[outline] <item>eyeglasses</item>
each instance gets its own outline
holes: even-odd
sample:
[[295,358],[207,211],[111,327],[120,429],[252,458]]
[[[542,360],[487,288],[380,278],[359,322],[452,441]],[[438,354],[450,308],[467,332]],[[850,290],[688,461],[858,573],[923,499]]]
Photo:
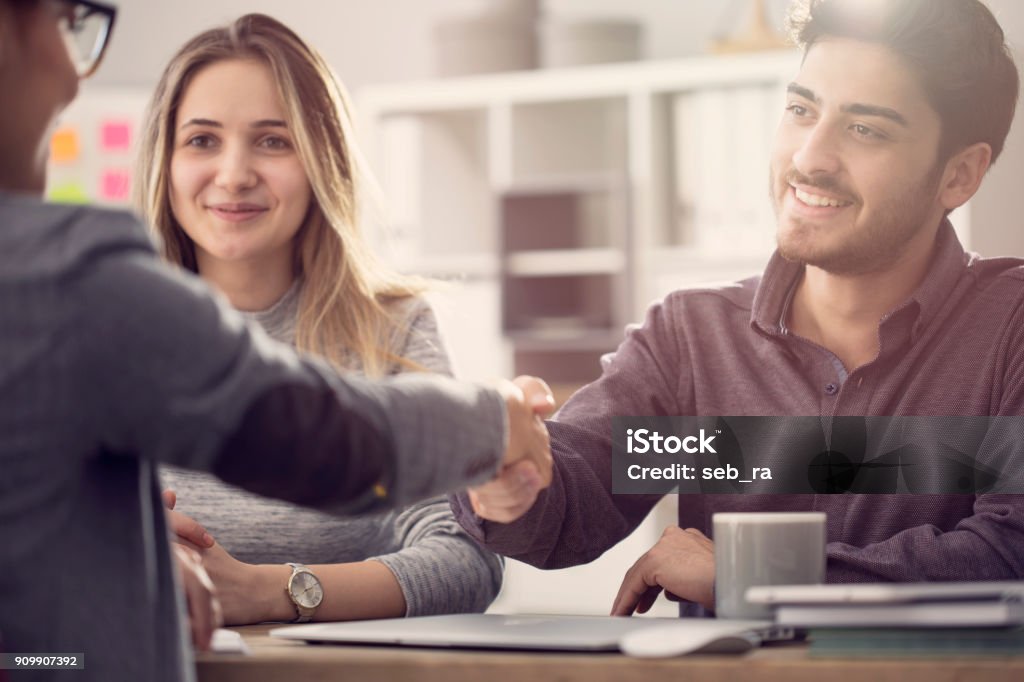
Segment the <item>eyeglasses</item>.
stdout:
[[58,0],[58,18],[60,27],[65,37],[72,58],[80,78],[85,78],[95,72],[103,56],[110,37],[116,16],[117,10],[114,6],[89,0]]

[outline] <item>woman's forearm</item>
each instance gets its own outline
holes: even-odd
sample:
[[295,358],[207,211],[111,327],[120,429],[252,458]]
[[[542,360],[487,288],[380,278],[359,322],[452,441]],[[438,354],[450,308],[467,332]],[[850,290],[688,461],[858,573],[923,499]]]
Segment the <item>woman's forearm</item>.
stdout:
[[[397,580],[389,568],[374,560],[340,564],[313,565],[307,566],[321,582],[325,597],[312,619],[318,621],[332,621],[398,617],[403,617],[406,612],[405,598]],[[286,592],[291,566],[264,564],[255,566],[257,578],[253,593],[254,611],[260,615],[254,622],[267,621],[289,622],[296,618],[297,612]]]

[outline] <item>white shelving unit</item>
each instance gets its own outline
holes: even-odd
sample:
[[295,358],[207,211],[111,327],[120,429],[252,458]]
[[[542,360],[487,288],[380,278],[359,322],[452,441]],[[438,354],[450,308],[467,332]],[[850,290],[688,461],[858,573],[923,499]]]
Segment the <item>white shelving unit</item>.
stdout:
[[[386,259],[405,271],[461,280],[463,288],[500,301],[500,316],[464,314],[460,328],[448,337],[454,354],[479,367],[488,354],[492,374],[530,372],[548,376],[565,394],[599,375],[598,356],[616,347],[625,324],[640,319],[647,304],[678,286],[731,278],[759,271],[772,248],[773,227],[765,189],[769,139],[782,110],[784,86],[796,73],[799,55],[788,51],[726,58],[711,57],[481,76],[372,87],[359,94],[360,136],[391,209],[383,224],[369,227]],[[458,287],[449,292],[460,310]]]

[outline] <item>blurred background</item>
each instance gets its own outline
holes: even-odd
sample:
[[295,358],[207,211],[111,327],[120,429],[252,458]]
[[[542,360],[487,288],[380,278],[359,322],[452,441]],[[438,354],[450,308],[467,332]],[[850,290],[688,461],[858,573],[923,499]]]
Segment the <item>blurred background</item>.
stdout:
[[[285,22],[322,51],[352,92],[365,86],[433,77],[438,74],[434,40],[435,27],[448,20],[493,14],[509,16],[505,28],[517,14],[537,12],[541,19],[629,19],[639,23],[644,33],[643,59],[664,59],[704,54],[712,37],[728,31],[748,8],[746,0],[525,0],[376,0],[370,3],[353,0],[182,0],[171,4],[149,0],[120,0],[115,39],[101,69],[94,78],[96,84],[151,86],[164,65],[185,39],[200,31],[248,12],[265,12]],[[766,4],[774,23],[780,24],[787,2],[771,0]],[[1004,0],[1002,4],[1013,8],[1020,3]],[[1024,7],[1016,12],[1024,20]]]
[[[220,0],[121,0],[112,44],[99,72],[88,82],[52,140],[49,194],[53,200],[129,206],[136,138],[147,99],[168,59],[192,35],[248,12],[265,12],[285,22],[322,52],[354,98],[358,141],[381,188],[364,226],[381,255],[396,267],[449,282],[431,296],[460,376],[471,379],[529,373],[547,377],[561,400],[600,374],[599,358],[619,345],[626,324],[640,321],[648,304],[679,287],[734,280],[759,272],[773,249],[773,220],[767,196],[768,148],[782,108],[784,87],[796,72],[800,57],[779,38],[787,0]],[[502,612],[607,613],[625,571],[675,519],[675,499],[666,499],[635,534],[589,566],[544,573],[510,561],[505,589],[491,610]],[[1018,121],[1001,158],[974,199],[952,215],[963,243],[983,255],[1024,255],[1024,238],[1014,202],[1024,170],[1024,142]],[[1013,46],[1024,44],[1024,2],[988,0]],[[674,615],[676,606],[661,599],[653,614]]]

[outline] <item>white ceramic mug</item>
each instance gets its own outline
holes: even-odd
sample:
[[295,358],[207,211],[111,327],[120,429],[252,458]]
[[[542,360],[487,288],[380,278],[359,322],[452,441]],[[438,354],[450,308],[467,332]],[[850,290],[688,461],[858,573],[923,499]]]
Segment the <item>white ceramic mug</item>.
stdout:
[[716,513],[712,518],[716,576],[715,581],[716,615],[723,618],[762,619],[772,617],[771,606],[748,603],[745,598],[747,588],[758,585],[814,584],[823,582],[825,577],[826,515],[822,512],[763,512],[759,513]]

